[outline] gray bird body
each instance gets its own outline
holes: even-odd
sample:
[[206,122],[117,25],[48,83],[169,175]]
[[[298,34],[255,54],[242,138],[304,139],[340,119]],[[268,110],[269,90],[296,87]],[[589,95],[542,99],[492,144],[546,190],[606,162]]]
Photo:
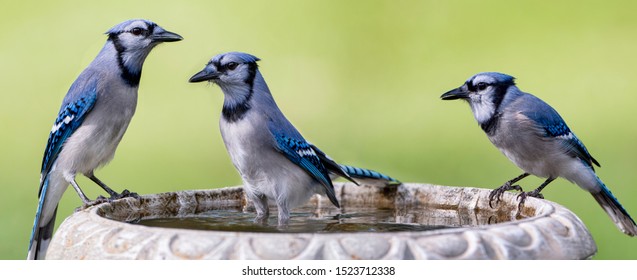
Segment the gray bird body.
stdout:
[[81,190],[75,181],[76,174],[82,174],[88,177],[110,194],[112,199],[125,196],[127,191],[121,194],[115,192],[94,176],[93,171],[113,159],[116,150],[135,112],[140,77],[143,64],[150,51],[161,42],[177,41],[183,39],[178,35],[167,31],[148,20],[130,20],[118,24],[107,32],[109,38],[95,59],[78,77],[69,90],[64,99],[56,120],[51,130],[44,155],[40,180],[39,201],[29,246],[28,259],[40,259],[44,257],[53,232],[58,203],[70,183],[85,204],[92,203]]
[[513,184],[530,174],[548,179],[534,191],[521,193],[521,206],[528,195],[543,198],[540,191],[558,177],[564,178],[590,193],[622,232],[631,236],[637,235],[637,225],[624,208],[596,174],[593,165],[600,165],[590,154],[584,145],[568,127],[560,115],[549,105],[535,96],[521,91],[514,83],[514,77],[501,73],[488,72],[477,74],[467,80],[463,86],[449,91],[440,97],[445,100],[462,99],[468,102],[475,118],[490,140],[504,155],[526,173],[509,181],[491,193],[489,200],[498,199],[505,190],[522,190],[519,186]]
[[90,65],[80,76],[80,81],[111,81],[109,82],[98,82],[97,99],[91,113],[85,119],[82,125],[65,141],[64,148],[60,152],[52,169],[48,172],[49,180],[49,191],[45,202],[42,223],[50,220],[53,212],[47,210],[55,208],[67,187],[76,174],[83,174],[88,176],[96,169],[104,165],[113,159],[116,149],[124,134],[132,118],[136,108],[138,87],[131,87],[122,82],[117,76],[99,69],[91,69]]
[[[220,130],[227,150],[234,165],[240,174],[245,184],[246,194],[253,200],[263,200],[263,196],[275,202],[281,209],[279,219],[289,220],[289,210],[304,203],[314,194],[325,194],[322,185],[311,177],[297,165],[293,163],[275,148],[276,144],[269,127],[275,127],[290,135],[294,135],[302,139],[301,135],[292,125],[278,108],[261,74],[257,72],[254,84],[254,93],[249,103],[251,108],[245,115],[241,121],[232,122],[222,116],[220,120]],[[254,205],[267,211],[265,203]],[[226,95],[227,102],[232,102],[232,97]]]
[[337,175],[353,181],[351,177],[371,179],[392,183],[396,181],[390,177],[371,170],[339,165],[332,160],[315,146],[306,141],[279,109],[270,92],[266,83],[258,69],[256,57],[244,53],[233,52],[215,56],[203,70],[193,76],[189,82],[209,81],[218,84],[224,94],[224,102],[220,122],[221,134],[230,157],[243,180],[247,197],[254,205],[257,213],[256,222],[266,222],[269,215],[268,200],[274,201],[278,208],[278,225],[286,225],[290,217],[290,209],[303,204],[314,194],[326,194],[334,206],[339,206],[330,177]]
[[508,158],[521,169],[533,175],[543,178],[553,178],[562,177],[576,184],[589,192],[599,192],[600,188],[593,169],[588,167],[583,161],[573,160],[573,156],[566,152],[563,144],[558,141],[552,141],[543,136],[546,132],[527,116],[539,112],[550,112],[554,111],[549,105],[531,94],[523,93],[513,85],[501,104],[502,109],[497,129],[491,134],[487,134],[490,141]]

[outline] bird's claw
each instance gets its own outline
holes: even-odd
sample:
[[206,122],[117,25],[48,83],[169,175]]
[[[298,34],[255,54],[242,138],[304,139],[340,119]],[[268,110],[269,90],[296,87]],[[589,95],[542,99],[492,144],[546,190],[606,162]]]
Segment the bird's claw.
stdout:
[[100,195],[94,200],[84,204],[89,207],[92,206],[98,205],[104,203],[109,202],[109,199],[105,197]]
[[123,193],[116,193],[112,194],[109,198],[103,197],[105,196],[100,195],[94,200],[85,201],[82,206],[76,209],[76,211],[83,210],[88,208],[94,206],[104,203],[109,203],[115,201],[119,199],[130,197],[138,199],[142,199],[141,198],[137,193],[128,191],[129,190],[125,190],[121,192]]
[[130,191],[126,189],[122,191],[123,192],[118,194],[116,193],[114,194],[108,199],[110,203],[111,202],[120,199],[130,197],[135,198],[139,200],[140,198],[140,197],[137,193],[133,192],[130,192]]
[[82,206],[79,207],[74,210],[76,211],[80,211],[103,203],[110,202],[109,199],[105,198],[106,197],[99,195],[95,200],[91,200],[85,201],[83,202]]
[[513,185],[512,186],[510,182],[506,183],[500,187],[490,192],[489,197],[489,204],[490,208],[494,208],[492,204],[495,198],[496,204],[500,202],[501,200],[502,195],[507,191],[512,190],[516,190],[522,192],[523,192],[523,189],[518,185]]
[[256,224],[267,226],[268,224],[269,213],[257,213],[257,216],[254,218],[253,222]]
[[541,199],[544,199],[544,196],[537,190],[533,190],[535,191],[527,192],[520,192],[522,193],[518,194],[517,199],[519,200],[518,207],[518,216],[521,212],[525,202],[528,197],[533,197]]

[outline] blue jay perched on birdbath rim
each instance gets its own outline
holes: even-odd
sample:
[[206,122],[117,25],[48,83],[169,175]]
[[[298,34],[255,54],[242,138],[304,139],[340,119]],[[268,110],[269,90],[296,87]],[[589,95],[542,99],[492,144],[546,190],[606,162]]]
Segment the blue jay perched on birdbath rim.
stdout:
[[268,199],[274,200],[278,208],[278,225],[283,226],[289,222],[290,209],[305,203],[314,193],[325,194],[336,207],[340,206],[329,174],[341,176],[355,183],[355,178],[381,181],[388,184],[400,183],[392,178],[371,170],[337,164],[318,148],[305,140],[297,130],[286,118],[276,104],[265,81],[260,72],[257,64],[258,58],[249,54],[237,52],[230,52],[218,55],[211,59],[205,68],[190,78],[190,82],[209,81],[218,85],[224,93],[224,100],[220,123],[221,134],[230,157],[242,178],[246,195],[253,203],[257,214],[255,222],[266,223],[269,215],[268,206]]
[[165,30],[151,21],[138,19],[122,22],[107,31],[108,39],[104,46],[92,63],[83,71],[71,86],[62,103],[61,108],[50,132],[42,163],[39,193],[39,201],[29,246],[28,259],[40,259],[44,257],[53,233],[58,203],[70,183],[85,204],[97,203],[87,198],[74,179],[78,173],[85,175],[105,190],[114,199],[132,195],[126,190],[120,194],[114,191],[96,177],[93,172],[97,168],[104,165],[113,158],[116,149],[132,118],[136,108],[138,88],[144,61],[152,49],[160,43],[178,41],[184,39],[179,35]]
[[[469,103],[475,118],[492,143],[515,164],[525,172],[491,192],[489,196],[489,205],[494,200],[499,201],[503,193],[508,190],[520,190],[518,212],[527,197],[543,198],[541,190],[558,177],[567,179],[590,193],[622,232],[630,236],[637,236],[637,226],[625,209],[595,173],[593,165],[601,166],[589,153],[584,145],[569,128],[557,111],[540,99],[530,94],[523,92],[515,85],[513,77],[502,73],[488,72],[476,74],[466,81],[461,87],[448,91],[440,97],[445,100],[463,99]],[[525,193],[520,186],[514,184],[530,174],[547,179],[535,190]]]

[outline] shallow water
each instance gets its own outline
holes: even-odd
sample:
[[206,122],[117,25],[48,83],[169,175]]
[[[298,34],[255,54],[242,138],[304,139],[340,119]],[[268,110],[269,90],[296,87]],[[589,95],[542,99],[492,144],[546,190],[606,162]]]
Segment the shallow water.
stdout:
[[[238,209],[215,210],[188,217],[176,217],[139,220],[137,224],[154,227],[225,231],[252,232],[312,233],[365,232],[429,231],[437,229],[476,226],[482,223],[477,217],[463,217],[453,210],[427,209],[356,208],[326,209],[319,211],[314,207],[304,207],[293,209],[288,227],[277,227],[276,209],[271,209],[271,214],[267,225],[259,224],[254,222],[255,212],[243,212]],[[492,219],[481,219],[489,223],[495,223]]]

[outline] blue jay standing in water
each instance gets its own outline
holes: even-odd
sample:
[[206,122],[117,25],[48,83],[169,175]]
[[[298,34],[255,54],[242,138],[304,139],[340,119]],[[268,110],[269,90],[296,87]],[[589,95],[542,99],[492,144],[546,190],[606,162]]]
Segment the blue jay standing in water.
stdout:
[[290,209],[303,204],[315,193],[325,194],[336,207],[340,208],[329,173],[341,176],[355,183],[352,177],[364,179],[378,180],[387,183],[398,183],[394,179],[374,171],[348,166],[339,165],[315,146],[306,141],[278,108],[258,68],[258,58],[247,53],[231,52],[218,55],[211,59],[204,69],[190,78],[190,82],[209,81],[218,84],[224,94],[224,101],[220,123],[221,134],[228,152],[244,183],[247,197],[254,203],[257,214],[255,221],[264,223],[269,215],[268,206],[268,199],[273,199],[278,207],[278,225],[283,226],[288,223]]
[[63,100],[62,105],[49,136],[42,163],[39,194],[39,201],[29,246],[28,259],[43,259],[53,233],[58,203],[67,187],[71,183],[85,205],[93,203],[82,191],[75,180],[76,174],[83,174],[100,186],[114,199],[132,195],[128,191],[118,194],[93,175],[94,170],[110,161],[113,157],[116,149],[131,120],[136,108],[138,87],[143,64],[147,56],[154,47],[163,42],[170,42],[182,40],[182,36],[165,30],[156,24],[146,20],[129,20],[116,25],[107,32],[108,38],[106,43],[92,63],[83,71],[72,85]]
[[[475,118],[492,143],[515,164],[525,172],[490,193],[489,204],[495,199],[499,201],[503,193],[508,190],[520,190],[520,208],[527,196],[542,198],[541,190],[558,177],[562,177],[574,183],[591,194],[622,232],[630,236],[637,236],[637,226],[625,209],[595,173],[593,165],[601,166],[589,153],[584,145],[569,128],[559,114],[549,105],[533,95],[523,92],[515,85],[513,77],[501,73],[487,72],[474,75],[460,87],[447,92],[440,97],[445,100],[463,99],[469,103]],[[530,174],[547,179],[535,191],[523,192],[521,187],[514,184]]]

